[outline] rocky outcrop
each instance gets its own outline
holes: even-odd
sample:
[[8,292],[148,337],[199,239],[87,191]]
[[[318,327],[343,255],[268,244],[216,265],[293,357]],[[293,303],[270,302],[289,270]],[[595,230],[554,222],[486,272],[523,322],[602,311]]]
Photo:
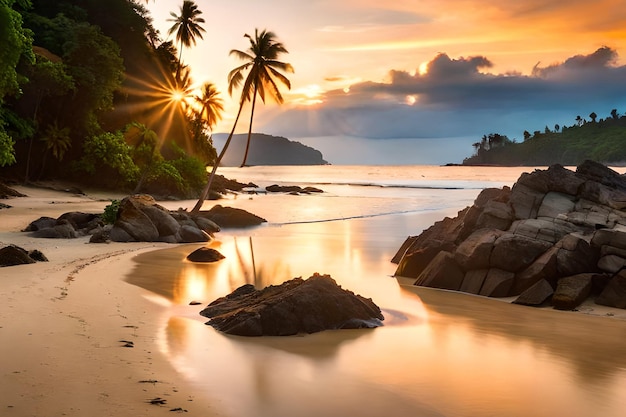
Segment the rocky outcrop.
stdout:
[[32,236],[40,238],[74,238],[91,235],[90,243],[121,242],[157,242],[180,243],[208,242],[213,235],[221,230],[220,225],[227,227],[245,227],[261,224],[265,220],[246,211],[217,205],[210,210],[193,214],[184,210],[170,211],[159,205],[150,195],[139,194],[126,197],[120,202],[114,224],[105,225],[101,215],[88,213],[76,212],[65,213],[58,218],[42,217],[30,223],[24,231],[31,232]]
[[373,301],[343,289],[328,275],[316,274],[306,280],[295,278],[280,285],[266,287],[262,290],[257,290],[250,284],[242,286],[229,295],[216,300],[199,313],[209,319],[208,324],[225,333],[243,336],[283,336],[318,332],[323,330],[369,328],[381,326],[384,318],[380,310]]
[[0,249],[0,267],[12,266],[26,264],[30,264],[38,262],[47,262],[48,260],[44,254],[38,250],[28,251],[15,245],[9,245]]
[[276,184],[274,184],[266,187],[265,188],[267,192],[276,193],[286,193],[294,195],[304,194],[323,193],[323,190],[318,188],[309,186],[303,187],[296,185],[283,186]]
[[526,305],[542,305],[549,301],[558,309],[574,309],[587,298],[597,296],[597,303],[626,309],[626,178],[605,166],[591,161],[585,161],[574,172],[558,165],[542,170],[522,174],[512,188],[482,190],[472,206],[459,212],[457,216],[438,222],[418,236],[410,236],[404,243],[394,258],[398,265],[395,275],[415,278],[415,285],[443,288],[494,297],[506,297],[517,296],[516,303]]

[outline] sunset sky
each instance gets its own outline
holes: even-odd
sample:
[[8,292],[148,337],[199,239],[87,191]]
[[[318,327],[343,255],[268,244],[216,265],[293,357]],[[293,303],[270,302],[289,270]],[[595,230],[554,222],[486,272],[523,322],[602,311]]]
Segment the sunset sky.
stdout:
[[[523,0],[506,2],[493,0],[399,0],[392,2],[365,0],[262,0],[195,0],[206,22],[204,38],[193,48],[183,50],[183,61],[191,67],[193,79],[199,84],[208,80],[219,86],[228,107],[217,132],[229,131],[237,109],[236,100],[227,95],[227,73],[241,62],[228,55],[231,49],[246,50],[250,43],[242,36],[258,28],[274,31],[290,52],[281,59],[292,64],[296,73],[288,75],[293,89],[285,92],[286,104],[260,106],[253,131],[289,137],[320,149],[330,163],[432,163],[459,162],[472,152],[471,144],[485,134],[496,132],[521,140],[523,131],[574,124],[576,115],[587,117],[592,111],[605,118],[614,107],[622,114],[626,113],[626,8],[623,0],[601,0],[593,2],[577,0]],[[147,5],[163,38],[167,38],[169,12],[178,13],[183,0],[154,0]],[[246,130],[247,119],[244,115],[238,131]]]

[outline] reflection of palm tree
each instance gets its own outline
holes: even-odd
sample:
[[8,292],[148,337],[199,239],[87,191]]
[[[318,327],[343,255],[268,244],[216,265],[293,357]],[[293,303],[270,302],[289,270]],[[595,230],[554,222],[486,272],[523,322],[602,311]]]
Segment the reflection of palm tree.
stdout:
[[229,73],[229,93],[232,94],[233,89],[238,87],[243,80],[243,71],[250,68],[250,72],[245,81],[239,105],[239,109],[231,131],[217,159],[214,164],[208,181],[197,202],[193,208],[191,213],[198,213],[208,195],[216,170],[224,156],[233,136],[245,102],[250,100],[253,94],[253,105],[251,115],[246,152],[242,166],[245,165],[250,141],[255,101],[258,92],[264,102],[266,89],[269,89],[269,93],[277,102],[282,103],[283,99],[276,83],[275,78],[290,89],[290,81],[277,70],[293,72],[293,67],[289,64],[280,62],[275,59],[282,53],[289,53],[283,45],[275,40],[275,33],[264,31],[259,35],[255,29],[255,40],[249,35],[244,35],[250,40],[251,46],[248,53],[232,50],[230,54],[235,54],[244,59],[250,60],[247,63],[236,68]]
[[180,42],[179,61],[179,65],[177,73],[177,78],[179,73],[181,65],[183,46],[189,47],[196,44],[196,37],[203,39],[202,33],[206,30],[200,26],[201,23],[205,23],[205,20],[198,15],[202,14],[193,0],[184,0],[183,4],[180,8],[180,15],[176,15],[173,11],[169,13],[173,17],[167,21],[175,22],[168,32],[168,36],[176,32],[176,40]]
[[[240,107],[252,98],[252,106],[245,154],[241,166],[245,165],[249,149],[257,92],[264,103],[266,93],[279,103],[283,103],[283,98],[278,88],[277,81],[290,89],[290,82],[281,72],[293,72],[293,68],[290,64],[277,61],[278,56],[288,52],[282,43],[278,42],[274,33],[263,30],[260,34],[256,28],[254,38],[246,33],[245,37],[250,40],[250,48],[245,52],[238,50],[231,50],[230,54],[234,54],[240,59],[246,61],[244,64],[232,70],[229,74],[229,93],[243,83],[240,103]],[[249,70],[244,82],[243,72]]]

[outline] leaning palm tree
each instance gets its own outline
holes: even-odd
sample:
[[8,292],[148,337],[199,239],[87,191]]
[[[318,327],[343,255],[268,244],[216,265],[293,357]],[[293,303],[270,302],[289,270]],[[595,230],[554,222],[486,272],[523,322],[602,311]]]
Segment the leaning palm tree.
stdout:
[[[280,55],[288,52],[282,43],[277,41],[275,33],[264,30],[260,33],[256,28],[254,38],[246,33],[245,37],[251,42],[248,51],[232,50],[229,53],[246,62],[229,73],[229,93],[232,94],[233,89],[238,87],[243,83],[240,106],[246,102],[252,100],[252,104],[246,148],[241,167],[245,166],[249,150],[257,93],[261,98],[264,103],[266,93],[278,103],[282,104],[284,100],[278,87],[277,82],[284,85],[290,90],[290,82],[281,72],[293,72],[293,67],[289,64],[277,60]],[[248,76],[244,78],[244,71],[248,71]]]
[[[282,43],[278,42],[274,33],[264,30],[259,34],[256,28],[254,40],[249,34],[243,36],[249,39],[251,45],[247,52],[231,49],[230,54],[236,55],[247,62],[231,71],[228,76],[229,86],[229,94],[232,95],[233,90],[244,84],[239,103],[239,109],[231,131],[219,155],[214,164],[208,181],[197,203],[192,209],[192,213],[198,213],[208,195],[216,170],[224,156],[233,136],[244,105],[248,101],[252,100],[252,107],[246,149],[242,165],[244,167],[247,157],[251,136],[252,125],[257,93],[265,103],[266,90],[270,97],[276,100],[279,104],[283,102],[283,98],[278,88],[276,80],[290,88],[290,82],[279,70],[285,72],[293,72],[293,68],[290,64],[276,61],[280,54],[288,52]],[[244,83],[244,72],[249,69],[249,73]]]
[[190,0],[184,0],[183,4],[180,8],[180,15],[176,15],[174,12],[170,12],[172,18],[166,20],[174,23],[168,31],[168,36],[176,32],[176,39],[180,44],[179,59],[179,64],[176,76],[178,76],[180,70],[183,48],[184,46],[189,47],[196,44],[196,37],[203,39],[202,32],[205,32],[205,29],[199,25],[206,22],[203,18],[199,17],[202,13],[198,8],[194,1]]

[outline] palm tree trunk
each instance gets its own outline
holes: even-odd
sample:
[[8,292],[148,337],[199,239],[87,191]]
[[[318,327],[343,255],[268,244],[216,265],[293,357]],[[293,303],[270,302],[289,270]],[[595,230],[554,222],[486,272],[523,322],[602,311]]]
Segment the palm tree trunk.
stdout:
[[244,105],[244,101],[242,100],[232,129],[223,148],[214,164],[206,186],[205,187],[202,192],[197,203],[195,205],[191,211],[191,213],[195,214],[199,212],[202,207],[204,202],[208,195],[217,169],[221,162],[231,141]]
[[252,129],[253,121],[255,106],[257,95],[257,86],[256,82],[255,82],[252,105],[248,134],[247,139],[246,147],[242,163],[240,167],[240,168],[245,166],[247,159],[250,144],[251,140],[251,133]]

